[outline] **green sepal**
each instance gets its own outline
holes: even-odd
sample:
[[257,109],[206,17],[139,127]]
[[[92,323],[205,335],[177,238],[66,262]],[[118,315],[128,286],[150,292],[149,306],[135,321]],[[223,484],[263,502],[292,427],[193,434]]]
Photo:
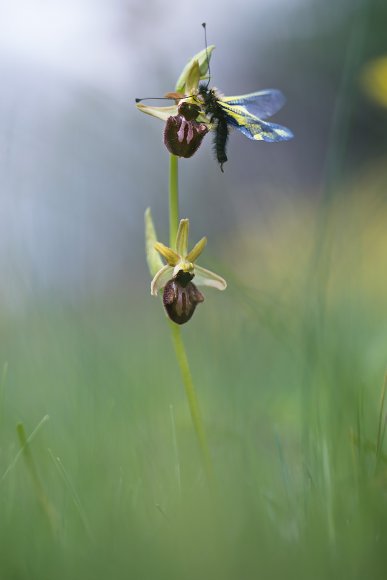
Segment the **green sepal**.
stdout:
[[156,251],[155,246],[157,239],[156,233],[151,213],[151,209],[148,207],[145,212],[144,218],[145,222],[145,242],[146,256],[147,262],[151,276],[154,277],[155,275],[164,265],[158,252]]
[[193,57],[189,61],[184,68],[176,84],[176,91],[178,92],[185,93],[187,80],[192,73],[192,67],[195,67],[195,61],[199,64],[200,80],[205,79],[208,71],[208,64],[211,57],[212,52],[216,45],[211,45],[204,49],[199,52]]
[[187,73],[185,84],[185,88],[184,90],[185,94],[189,95],[193,94],[193,91],[196,91],[199,84],[200,79],[201,75],[199,64],[197,60],[194,60],[191,65]]
[[136,106],[140,111],[160,119],[165,122],[166,122],[169,117],[173,116],[178,114],[178,108],[175,104],[167,107],[148,106],[141,103],[137,103]]
[[188,249],[189,224],[189,219],[182,219],[180,220],[176,239],[176,250],[179,255],[183,258],[187,255]]

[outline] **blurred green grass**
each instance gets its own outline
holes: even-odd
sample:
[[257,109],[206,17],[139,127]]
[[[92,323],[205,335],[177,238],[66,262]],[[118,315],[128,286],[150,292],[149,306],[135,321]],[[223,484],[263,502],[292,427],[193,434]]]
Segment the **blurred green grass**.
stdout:
[[[244,578],[384,578],[387,561],[385,542],[387,527],[387,459],[382,448],[377,462],[376,446],[381,393],[386,367],[387,321],[387,229],[386,176],[382,167],[371,167],[366,174],[336,193],[328,207],[311,197],[277,201],[277,208],[244,224],[217,270],[229,279],[229,289],[222,295],[206,292],[206,301],[183,331],[207,429],[217,480],[216,498],[209,496],[162,306],[144,292],[143,302],[132,306],[125,291],[74,307],[35,301],[24,313],[0,313],[3,375],[0,402],[0,579],[105,578],[231,579]],[[42,508],[25,454],[20,454],[16,425],[21,422],[29,435],[47,414],[50,418],[43,423],[28,447],[52,517]]]

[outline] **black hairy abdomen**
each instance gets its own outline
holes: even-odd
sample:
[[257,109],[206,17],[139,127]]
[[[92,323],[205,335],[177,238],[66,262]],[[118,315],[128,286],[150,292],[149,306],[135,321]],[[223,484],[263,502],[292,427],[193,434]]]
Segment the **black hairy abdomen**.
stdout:
[[227,161],[226,148],[228,136],[228,125],[226,119],[223,114],[217,117],[217,123],[215,131],[214,142],[214,148],[216,155],[218,161],[221,167],[221,171],[223,172],[223,164]]
[[222,171],[223,173],[223,165],[227,160],[226,149],[229,130],[226,116],[222,108],[218,103],[218,99],[214,90],[208,90],[206,86],[200,86],[199,93],[203,99],[205,107],[205,113],[210,117],[211,123],[215,123],[214,150]]

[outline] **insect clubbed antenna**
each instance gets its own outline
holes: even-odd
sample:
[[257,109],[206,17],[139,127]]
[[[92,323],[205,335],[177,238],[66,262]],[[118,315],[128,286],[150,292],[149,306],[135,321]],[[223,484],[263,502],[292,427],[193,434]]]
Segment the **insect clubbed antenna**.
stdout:
[[135,98],[135,102],[138,103],[139,103],[145,100],[172,100],[172,97],[148,97],[144,98]]

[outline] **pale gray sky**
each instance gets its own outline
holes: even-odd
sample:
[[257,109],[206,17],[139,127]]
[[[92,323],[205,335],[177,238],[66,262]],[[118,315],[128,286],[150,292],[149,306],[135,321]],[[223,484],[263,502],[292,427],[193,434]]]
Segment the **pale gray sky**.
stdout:
[[[172,3],[137,0],[0,0],[0,271],[0,298],[22,303],[31,288],[63,289],[75,282],[81,292],[105,286],[120,275],[136,257],[142,244],[142,213],[145,205],[152,204],[164,222],[167,177],[162,148],[162,128],[156,120],[142,118],[133,105],[133,97],[170,91],[186,60],[204,46],[202,20],[208,23],[208,43],[218,45],[213,58],[212,73],[215,85],[233,93],[265,88],[252,80],[249,86],[238,89],[235,81],[252,47],[276,44],[281,52],[281,40],[294,33],[300,6],[313,7],[319,0],[248,0],[235,5],[235,1],[225,0],[221,5],[203,0]],[[221,182],[216,172],[213,189],[223,187],[225,200],[232,172]],[[190,184],[194,170],[186,164]],[[258,51],[256,61],[265,58],[263,52]],[[306,28],[299,22],[299,31]]]

